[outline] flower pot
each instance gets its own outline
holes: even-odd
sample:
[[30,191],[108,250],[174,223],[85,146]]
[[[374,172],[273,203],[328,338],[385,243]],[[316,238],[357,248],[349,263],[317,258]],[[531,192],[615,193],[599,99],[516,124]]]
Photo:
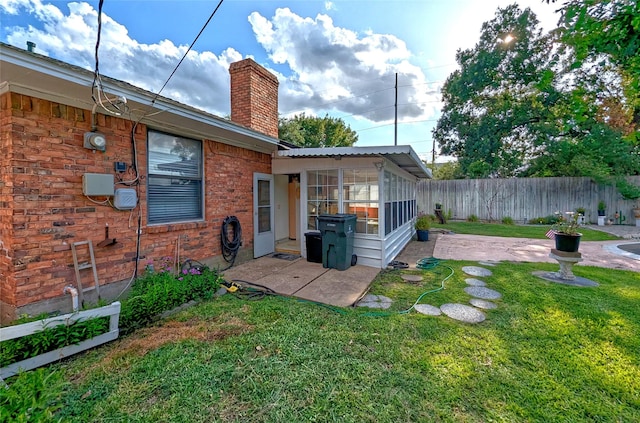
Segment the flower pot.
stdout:
[[560,251],[569,252],[577,252],[579,248],[580,241],[582,234],[575,235],[571,235],[559,233],[555,233],[555,238],[556,250]]
[[606,210],[602,209],[597,210],[598,216],[606,216]]
[[428,241],[429,237],[429,230],[416,230],[417,235],[417,239],[418,241],[423,242]]

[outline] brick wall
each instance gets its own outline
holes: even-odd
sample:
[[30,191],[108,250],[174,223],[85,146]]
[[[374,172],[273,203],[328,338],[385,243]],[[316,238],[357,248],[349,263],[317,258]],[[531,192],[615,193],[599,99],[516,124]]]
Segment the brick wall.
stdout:
[[[76,283],[70,243],[89,239],[93,242],[99,279],[102,285],[130,279],[135,267],[137,219],[140,212],[142,225],[140,272],[148,261],[167,256],[203,260],[220,254],[220,225],[225,216],[236,215],[240,220],[244,235],[243,249],[252,249],[253,220],[252,215],[253,172],[271,173],[271,156],[209,140],[204,140],[205,188],[205,221],[170,225],[146,226],[145,186],[146,166],[146,126],[139,124],[135,131],[139,171],[143,182],[137,187],[141,205],[132,211],[118,211],[107,205],[93,203],[82,194],[82,174],[87,173],[114,173],[113,165],[116,160],[132,165],[132,149],[131,134],[133,122],[113,116],[98,114],[97,130],[107,135],[107,148],[105,153],[83,148],[83,134],[91,129],[90,111],[14,93],[6,93],[0,99],[0,117],[2,157],[0,164],[0,272],[0,291],[3,313],[8,309],[62,296],[64,286]],[[117,244],[101,247],[96,245],[105,238],[105,225],[109,225],[109,237],[117,240]],[[84,270],[84,285],[91,283],[90,270]],[[124,178],[134,177],[130,170]]]
[[237,123],[254,129],[274,138],[278,138],[278,81],[276,77],[251,59],[247,59],[232,63],[229,70],[231,79],[231,120]]
[[10,162],[13,156],[11,144],[12,129],[11,118],[10,95],[6,94],[0,97],[0,302],[1,314],[8,313],[12,313],[13,309],[5,310],[8,306],[3,306],[2,303],[11,304],[15,304],[15,279],[12,273],[12,260],[10,254],[13,236],[12,211],[13,205],[11,171]]

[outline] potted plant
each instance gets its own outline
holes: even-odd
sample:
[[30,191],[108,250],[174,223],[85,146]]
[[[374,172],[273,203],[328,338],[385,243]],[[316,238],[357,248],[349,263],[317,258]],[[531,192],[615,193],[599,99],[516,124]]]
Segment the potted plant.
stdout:
[[417,235],[417,240],[423,242],[428,241],[429,235],[429,229],[431,224],[429,216],[425,214],[421,214],[416,218],[415,227]]
[[567,252],[578,252],[580,241],[582,234],[577,231],[580,226],[579,220],[580,214],[573,212],[566,212],[564,216],[557,212],[557,221],[553,224],[552,228],[554,232],[554,237],[556,246],[556,250]]
[[601,199],[598,203],[598,216],[605,216],[606,214],[606,203],[603,201]]

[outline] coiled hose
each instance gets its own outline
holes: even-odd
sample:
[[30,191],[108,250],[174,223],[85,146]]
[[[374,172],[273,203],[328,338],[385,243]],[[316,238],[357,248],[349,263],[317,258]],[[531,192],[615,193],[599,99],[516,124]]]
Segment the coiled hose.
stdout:
[[[235,261],[242,242],[242,231],[240,222],[236,216],[227,216],[223,221],[221,229],[221,237],[222,255],[226,262],[230,265],[222,270],[226,270],[232,267]],[[233,235],[233,239],[229,239],[230,231]]]

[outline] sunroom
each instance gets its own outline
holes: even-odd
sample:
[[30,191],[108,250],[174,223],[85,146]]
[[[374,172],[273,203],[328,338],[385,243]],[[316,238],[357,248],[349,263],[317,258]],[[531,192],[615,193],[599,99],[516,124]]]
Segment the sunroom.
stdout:
[[354,254],[358,256],[357,264],[383,268],[399,254],[415,233],[413,224],[416,213],[416,182],[420,179],[431,178],[431,173],[410,146],[304,148],[277,151],[272,161],[275,191],[275,227],[276,251],[299,252],[303,257],[307,257],[304,233],[317,230],[317,216],[338,213],[357,215],[354,239]]

